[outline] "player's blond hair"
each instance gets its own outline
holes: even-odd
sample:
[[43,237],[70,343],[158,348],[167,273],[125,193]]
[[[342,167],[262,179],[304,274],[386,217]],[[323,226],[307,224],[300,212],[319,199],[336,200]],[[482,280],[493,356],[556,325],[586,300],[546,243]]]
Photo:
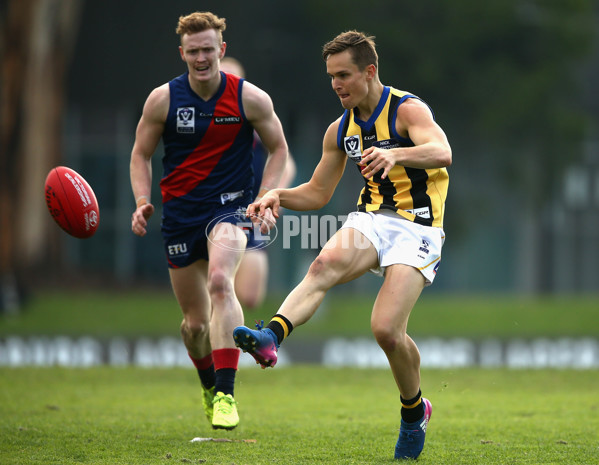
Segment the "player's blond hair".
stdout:
[[210,12],[195,12],[185,16],[180,16],[176,30],[176,32],[181,38],[186,34],[192,34],[204,31],[209,29],[213,29],[216,31],[220,41],[222,44],[223,38],[222,34],[226,28],[226,18],[221,18]]
[[373,64],[378,70],[378,56],[376,51],[375,36],[369,36],[364,33],[355,30],[351,30],[340,34],[332,40],[323,45],[322,56],[326,62],[330,55],[340,53],[349,49],[353,62],[357,65],[360,70],[364,70],[368,65]]

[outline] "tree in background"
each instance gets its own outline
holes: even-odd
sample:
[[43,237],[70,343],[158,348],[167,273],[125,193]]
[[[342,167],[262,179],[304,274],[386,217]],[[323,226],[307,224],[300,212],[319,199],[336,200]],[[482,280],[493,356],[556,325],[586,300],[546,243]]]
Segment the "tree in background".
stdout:
[[52,254],[57,259],[57,228],[49,228],[51,221],[45,209],[43,187],[47,173],[60,162],[62,149],[62,122],[65,76],[79,16],[81,2],[77,0],[9,0],[0,8],[0,34],[2,46],[0,53],[2,65],[0,105],[0,312],[13,312],[19,309],[23,292],[22,276],[31,271],[33,267]]

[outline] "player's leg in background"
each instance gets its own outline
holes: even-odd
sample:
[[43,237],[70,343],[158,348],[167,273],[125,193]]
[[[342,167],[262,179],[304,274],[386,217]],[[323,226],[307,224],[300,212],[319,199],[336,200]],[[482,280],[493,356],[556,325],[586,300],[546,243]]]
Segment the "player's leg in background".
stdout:
[[267,252],[261,248],[254,250],[246,250],[235,277],[235,292],[239,301],[244,309],[249,310],[253,309],[259,306],[263,303],[267,287],[269,266]]

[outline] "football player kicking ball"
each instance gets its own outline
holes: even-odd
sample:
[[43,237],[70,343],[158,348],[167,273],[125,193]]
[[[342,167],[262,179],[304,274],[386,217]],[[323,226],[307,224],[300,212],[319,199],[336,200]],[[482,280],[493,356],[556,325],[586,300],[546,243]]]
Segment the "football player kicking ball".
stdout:
[[322,157],[309,182],[290,189],[274,189],[248,206],[248,216],[259,219],[270,207],[276,218],[281,207],[299,211],[320,209],[329,202],[342,175],[348,158],[361,172],[365,183],[358,200],[358,211],[350,214],[346,222],[325,245],[301,282],[288,296],[267,326],[256,330],[241,326],[234,329],[236,345],[253,356],[262,367],[275,366],[277,359],[277,348],[293,329],[309,320],[315,312],[329,289],[338,284],[353,280],[371,270],[384,278],[371,313],[371,329],[377,342],[385,353],[400,393],[401,405],[400,433],[395,448],[395,459],[416,459],[423,449],[427,425],[432,411],[431,403],[420,394],[420,356],[417,346],[406,332],[409,316],[424,287],[433,282],[441,257],[441,249],[444,241],[443,222],[444,206],[448,188],[447,166],[451,164],[452,152],[444,132],[435,121],[431,108],[415,95],[383,85],[379,80],[377,55],[373,38],[356,31],[348,31],[324,45],[323,56],[333,89],[346,112],[330,125],[324,137]]

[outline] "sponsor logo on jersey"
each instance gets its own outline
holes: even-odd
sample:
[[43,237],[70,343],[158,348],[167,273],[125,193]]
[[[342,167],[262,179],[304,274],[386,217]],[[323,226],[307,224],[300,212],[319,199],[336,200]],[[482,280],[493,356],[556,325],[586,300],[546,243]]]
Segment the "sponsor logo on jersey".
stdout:
[[[243,196],[244,192],[244,190],[243,190],[235,192],[223,193],[220,196],[221,204],[223,205]],[[242,210],[245,212],[245,209]]]
[[429,219],[431,218],[430,210],[429,207],[421,207],[423,208],[411,209],[405,211],[414,215],[422,218]]
[[195,107],[179,107],[176,112],[177,118],[177,133],[195,133]]
[[396,148],[401,146],[399,142],[395,139],[386,139],[388,140],[383,140],[374,142],[372,146],[378,147],[385,150],[390,149]]
[[174,256],[183,256],[188,254],[188,250],[187,245],[186,243],[180,243],[176,244],[172,244],[168,245],[168,252],[169,256],[173,257]]
[[214,119],[214,123],[220,125],[233,124],[237,124],[241,123],[241,117],[237,116],[215,116]]

